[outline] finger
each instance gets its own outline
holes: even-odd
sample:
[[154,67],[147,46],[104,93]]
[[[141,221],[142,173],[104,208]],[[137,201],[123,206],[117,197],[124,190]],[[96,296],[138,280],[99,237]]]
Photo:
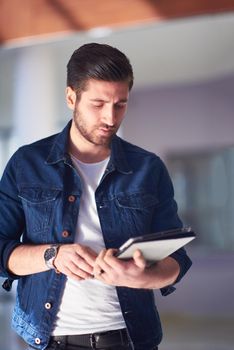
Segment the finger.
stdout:
[[142,269],[144,269],[147,265],[147,263],[142,253],[138,248],[134,253],[133,256],[134,261],[137,266]]
[[68,268],[64,268],[64,269],[63,273],[68,277],[76,281],[81,281],[85,279],[80,276],[74,273],[70,270]]
[[114,256],[117,250],[115,249],[109,249],[107,250],[103,250],[99,255],[96,261],[96,263],[94,271],[95,276],[99,276],[101,275],[100,270],[102,273],[102,276],[105,272],[105,276],[101,278],[107,278],[106,274],[107,275],[113,277],[117,273],[122,271],[122,269],[126,266],[123,266],[123,262]]
[[[66,265],[67,262],[72,261],[76,263],[76,265],[80,265],[78,264],[84,261],[84,262],[91,267],[93,267],[97,254],[89,248],[78,244],[63,244],[65,245],[61,245],[57,255],[56,259],[57,268],[61,270],[61,266]],[[83,260],[78,260],[80,258]]]
[[105,256],[106,252],[106,249],[102,249],[97,258],[96,259],[93,269],[93,272],[94,276],[98,276],[102,274],[104,272],[103,267],[103,260]]
[[92,278],[93,276],[93,271],[89,272],[88,272],[84,270],[78,266],[75,266],[77,265],[71,263],[69,267],[69,270],[75,275],[80,277],[84,279]]
[[93,267],[95,263],[97,257],[97,253],[92,250],[91,248],[85,246],[79,245],[77,245],[76,249],[76,253],[84,259],[89,265]]
[[90,274],[92,274],[93,270],[93,266],[88,263],[85,259],[78,254],[76,253],[73,258],[72,261],[71,261],[74,266],[76,266],[76,268],[80,269]]
[[58,270],[58,267],[56,272],[57,272],[65,274],[65,275],[74,279],[79,280],[89,279],[93,278],[93,275],[84,271],[76,266],[77,265],[72,265],[72,263],[71,262],[69,266],[61,266]]
[[68,258],[70,259],[64,260],[55,258],[54,264],[57,270],[63,273],[68,276],[70,276],[70,274],[75,274],[73,275],[79,276],[83,279],[91,278],[92,276],[93,268],[84,260],[78,254],[74,253],[72,253],[74,254]]
[[117,249],[108,249],[105,255],[104,259],[105,263],[109,265],[113,271],[114,270],[118,271],[122,270],[125,265],[124,262],[116,257],[115,256],[116,251],[117,253]]
[[[103,249],[98,256],[96,260],[94,271],[94,275],[97,276],[103,275],[104,273],[108,274],[112,274],[113,270],[113,268],[111,258],[112,257],[115,250],[111,249],[105,250],[107,249]],[[115,257],[114,259],[116,259]]]
[[108,249],[106,252],[106,257],[115,257],[115,255],[118,250],[119,249],[115,249],[111,248],[113,249]]

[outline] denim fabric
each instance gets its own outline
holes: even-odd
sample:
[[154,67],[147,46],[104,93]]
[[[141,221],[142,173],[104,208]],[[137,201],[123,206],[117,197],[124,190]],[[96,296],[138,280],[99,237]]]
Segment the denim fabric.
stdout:
[[[53,345],[47,347],[46,350],[92,350],[92,348],[90,347],[71,346],[65,346]],[[133,350],[133,347],[130,345],[117,345],[117,346],[106,348],[98,348],[98,350]],[[28,346],[27,350],[35,350],[35,348],[29,347]],[[153,348],[148,350],[157,350],[157,347]],[[146,348],[145,350],[147,350]]]
[[[70,127],[70,121],[66,128],[60,133],[21,148],[12,156],[4,172],[0,185],[0,275],[5,276],[10,280],[18,279],[17,298],[12,320],[13,327],[25,340],[28,344],[38,349],[45,349],[48,344],[49,339],[58,308],[66,277],[62,274],[56,274],[54,270],[22,277],[16,276],[7,272],[7,264],[8,258],[14,248],[21,244],[59,243],[64,244],[74,242],[76,225],[82,191],[81,182],[67,151],[67,144]],[[131,237],[168,229],[181,227],[181,222],[177,214],[177,206],[173,198],[173,187],[167,171],[159,157],[136,146],[130,144],[116,136],[112,139],[111,150],[111,157],[105,173],[95,193],[98,212],[104,239],[107,248],[117,248]],[[152,290],[117,287],[117,293],[128,330],[136,350],[144,350],[152,347],[160,343],[162,336],[160,320],[154,301],[154,296]],[[192,264],[184,249],[180,249],[171,256],[177,260],[180,266],[180,273],[177,282],[181,279]],[[169,286],[161,291],[164,296],[175,290],[173,286]],[[48,301],[51,305],[50,310],[44,306]],[[64,230],[68,231],[69,235],[62,235]]]
[[[58,347],[50,346],[45,349],[47,350],[90,350],[94,349],[90,347],[72,346],[66,345],[68,346],[61,346],[63,347],[57,346]],[[98,350],[133,350],[132,346],[130,345],[119,345],[115,346],[102,348],[98,348]]]
[[[48,347],[46,347],[46,350],[92,350],[92,348],[90,347],[73,346],[65,345],[60,345],[55,343],[51,345],[48,345]],[[129,343],[128,345],[118,345],[106,348],[97,348],[100,350],[134,350],[133,346]],[[147,349],[145,347],[145,350],[158,350],[158,348],[159,347],[155,346],[153,348],[151,347]],[[27,349],[28,350],[35,350],[35,348],[29,346]]]
[[[58,345],[47,346],[46,350],[92,350],[92,348],[83,347],[77,346],[73,347],[69,346],[61,347]],[[134,349],[131,344],[127,345],[117,345],[116,347],[106,348],[98,349],[101,350],[134,350]],[[147,349],[145,347],[145,350],[158,350],[158,348],[156,345],[155,347]],[[35,348],[29,346],[27,349],[28,350],[35,350]]]

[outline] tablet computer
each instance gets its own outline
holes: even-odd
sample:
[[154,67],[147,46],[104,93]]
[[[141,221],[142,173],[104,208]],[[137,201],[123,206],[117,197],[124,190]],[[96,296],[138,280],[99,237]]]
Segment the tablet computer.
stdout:
[[195,238],[195,234],[191,227],[186,228],[174,229],[173,230],[163,231],[136,237],[128,239],[118,250],[115,256],[121,259],[128,259],[132,258],[133,254],[138,248],[142,253],[145,259],[150,262],[155,262],[163,259],[171,254],[178,249],[182,247],[191,241]]

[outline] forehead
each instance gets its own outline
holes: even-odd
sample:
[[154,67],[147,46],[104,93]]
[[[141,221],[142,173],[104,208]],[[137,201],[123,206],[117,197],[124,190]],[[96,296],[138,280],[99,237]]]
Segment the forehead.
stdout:
[[87,81],[85,89],[81,94],[85,97],[95,98],[100,97],[114,97],[123,99],[127,99],[129,94],[129,87],[128,82],[113,82],[91,79]]

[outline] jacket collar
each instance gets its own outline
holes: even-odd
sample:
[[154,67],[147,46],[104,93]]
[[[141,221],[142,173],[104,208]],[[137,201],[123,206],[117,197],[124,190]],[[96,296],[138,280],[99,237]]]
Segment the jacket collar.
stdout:
[[115,169],[124,174],[131,174],[132,170],[129,165],[126,156],[123,145],[123,141],[119,136],[115,135],[112,140],[111,145],[111,154],[110,158],[109,167],[108,165],[109,170],[115,170]]
[[67,160],[69,157],[67,150],[68,148],[68,143],[70,130],[71,124],[71,119],[66,126],[60,133],[56,135],[48,156],[46,160],[46,164],[51,165],[58,163],[58,162]]
[[[56,135],[55,140],[51,148],[48,156],[46,160],[46,164],[51,165],[55,164],[62,161],[70,162],[70,157],[67,151],[68,146],[69,134],[72,120],[70,120],[64,129],[60,133]],[[123,146],[123,141],[119,136],[115,135],[112,140],[111,145],[111,153],[110,160],[108,166],[109,171],[117,170],[124,174],[128,174],[133,173],[129,166],[126,157]]]

